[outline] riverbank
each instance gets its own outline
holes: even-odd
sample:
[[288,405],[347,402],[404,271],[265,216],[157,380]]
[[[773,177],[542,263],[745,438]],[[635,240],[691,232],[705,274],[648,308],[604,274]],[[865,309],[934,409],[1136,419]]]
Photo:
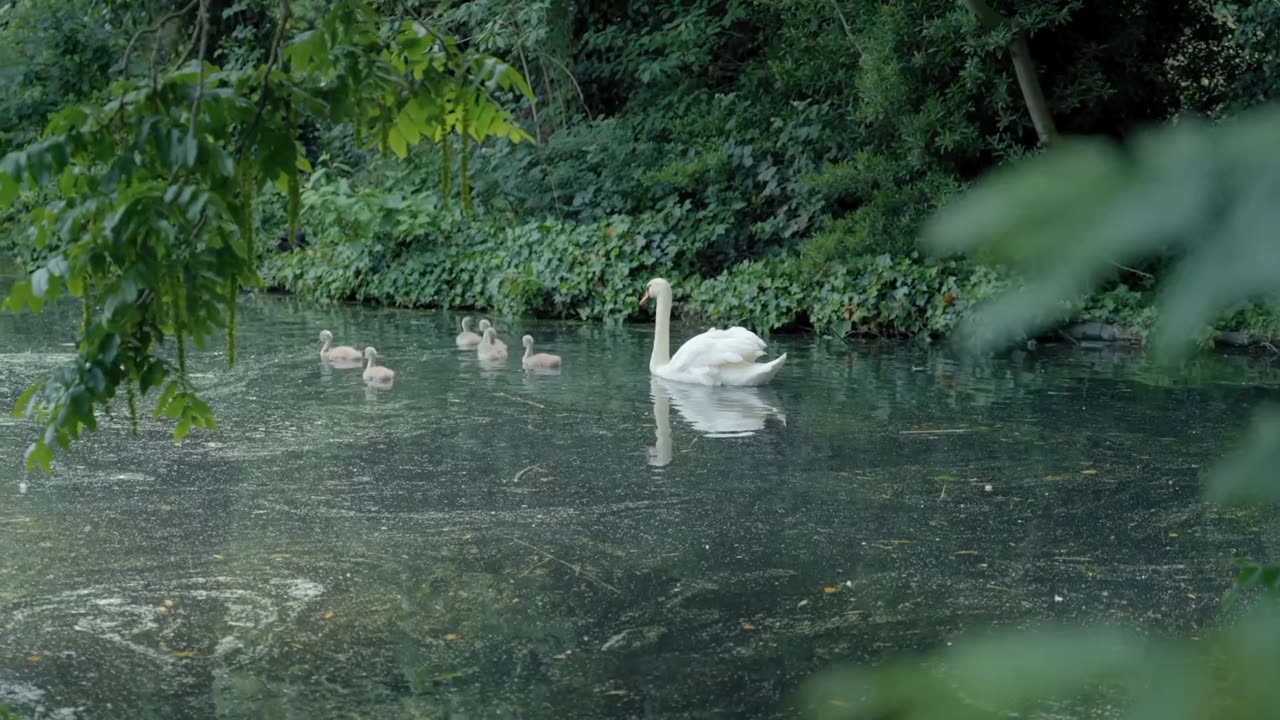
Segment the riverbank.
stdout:
[[[722,258],[708,258],[702,245],[686,240],[696,229],[671,209],[638,216],[616,215],[595,223],[544,221],[513,224],[414,207],[413,200],[393,207],[382,201],[354,208],[326,202],[335,198],[310,196],[303,215],[311,243],[271,245],[260,264],[266,288],[318,302],[346,301],[411,308],[472,309],[504,315],[611,322],[642,318],[638,302],[646,280],[661,275],[673,282],[678,317],[704,324],[741,324],[763,333],[800,331],[840,337],[909,337],[930,339],[947,336],[973,308],[1018,286],[1017,276],[1006,270],[960,258],[928,258],[919,253],[877,253],[830,261],[796,248],[730,264],[724,271],[704,273],[702,268],[726,266]],[[1101,291],[1063,304],[1057,317],[1044,319],[1040,335],[1073,341],[1143,344],[1158,318],[1156,278],[1131,272],[1126,282],[1114,280]],[[1202,344],[1275,351],[1280,345],[1280,312],[1274,307],[1252,303],[1226,313],[1202,336]],[[42,262],[49,251],[22,244],[13,223],[0,224],[0,250],[22,267]]]
[[[263,275],[268,287],[319,301],[346,300],[403,307],[481,310],[501,314],[610,322],[640,318],[638,300],[647,279],[661,275],[673,281],[677,313],[685,319],[708,324],[743,324],[760,332],[811,331],[822,335],[937,338],[948,335],[965,315],[984,301],[1017,288],[1018,280],[1010,271],[957,258],[927,258],[920,254],[869,254],[829,263],[793,250],[740,262],[719,273],[702,275],[697,253],[681,249],[679,229],[658,218],[618,216],[593,224],[543,222],[501,227],[475,223],[437,226],[438,236],[345,237],[272,254],[263,260]],[[1043,320],[1043,334],[1081,342],[1144,343],[1158,317],[1156,290],[1113,281],[1100,292],[1063,304],[1057,317]],[[1273,348],[1280,333],[1280,320],[1274,308],[1250,304],[1225,315],[1204,335],[1203,345]]]

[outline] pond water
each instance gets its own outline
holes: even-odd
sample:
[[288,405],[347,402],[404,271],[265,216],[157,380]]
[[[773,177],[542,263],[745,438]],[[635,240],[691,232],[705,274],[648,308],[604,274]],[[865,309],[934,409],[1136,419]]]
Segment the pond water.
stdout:
[[[0,325],[0,663],[0,704],[37,717],[700,718],[793,716],[792,692],[806,675],[839,662],[876,661],[895,651],[934,647],[966,631],[1044,620],[1117,619],[1190,634],[1214,620],[1236,555],[1276,552],[1275,523],[1260,516],[1215,509],[1198,502],[1198,473],[1274,384],[1274,372],[1255,358],[1202,360],[1174,381],[1127,350],[1047,347],[991,360],[962,360],[937,346],[774,337],[770,351],[791,354],[785,369],[769,388],[712,390],[651,382],[646,369],[652,327],[496,321],[514,356],[502,368],[486,367],[453,346],[457,315],[348,307],[316,309],[289,299],[260,298],[242,310],[240,363],[228,371],[218,351],[197,356],[194,371],[221,424],[173,444],[169,426],[146,415],[135,439],[121,407],[58,464],[52,478],[21,471],[20,456],[36,429],[6,414],[28,383],[68,358],[79,312],[71,306]],[[325,369],[318,359],[317,334],[326,327],[344,344],[374,345],[399,376],[390,391],[367,392],[357,370]],[[524,375],[516,353],[525,330],[565,361],[560,375]]]

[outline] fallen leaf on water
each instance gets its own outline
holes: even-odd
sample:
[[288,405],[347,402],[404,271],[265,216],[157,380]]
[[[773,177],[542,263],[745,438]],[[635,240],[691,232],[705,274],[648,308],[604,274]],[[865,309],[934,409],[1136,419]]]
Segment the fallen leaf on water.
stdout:
[[568,653],[562,653],[553,656],[553,659],[564,660],[568,659],[569,655]]
[[1081,471],[1081,474],[1088,475],[1095,475],[1099,473],[1099,471],[1095,469],[1086,469]]
[[1061,480],[1066,478],[1067,476],[1063,474],[1053,474],[1046,476],[1046,480]]
[[163,601],[163,605],[168,608],[174,607],[175,603],[172,599],[167,599]]
[[333,611],[327,611],[323,616],[323,618],[327,620],[331,619],[335,616],[335,612]]
[[742,623],[742,629],[750,631],[758,630],[757,626],[751,623]]
[[197,651],[187,650],[181,651],[173,651],[169,654],[174,657],[193,657],[197,655]]
[[153,610],[158,614],[166,614],[169,612],[169,608],[165,606],[161,605],[162,606],[158,606]]
[[1169,535],[1171,537],[1179,537],[1179,533],[1175,532],[1170,532]]
[[1187,597],[1191,599],[1198,599],[1198,596],[1194,593],[1189,593],[1188,592]]
[[213,554],[212,557],[216,559],[220,560],[224,559],[224,556],[220,554]]
[[839,592],[840,588],[837,586],[825,586],[823,589],[824,593],[830,594]]
[[43,660],[43,656],[38,654],[27,656],[27,661],[32,662],[40,662]]
[[457,633],[449,633],[444,636],[445,641],[454,641],[459,640],[463,637]]

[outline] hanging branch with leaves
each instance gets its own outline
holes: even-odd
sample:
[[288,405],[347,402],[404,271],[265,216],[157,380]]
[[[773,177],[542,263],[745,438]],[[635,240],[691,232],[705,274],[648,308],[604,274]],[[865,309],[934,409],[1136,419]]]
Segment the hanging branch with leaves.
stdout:
[[[440,144],[457,134],[477,144],[493,137],[519,142],[532,139],[493,96],[498,89],[533,95],[521,73],[494,57],[473,55],[414,20],[392,24],[359,0],[339,1],[316,27],[288,40],[289,4],[282,0],[272,45],[265,64],[245,70],[223,70],[208,60],[209,1],[199,0],[184,7],[179,16],[192,13],[199,56],[173,71],[117,80],[107,104],[69,106],[52,117],[41,140],[0,159],[0,208],[12,203],[23,190],[50,189],[56,198],[27,214],[30,243],[48,250],[48,259],[13,287],[3,306],[14,312],[36,311],[66,293],[81,299],[85,309],[76,358],[24,392],[14,414],[39,419],[45,429],[27,450],[26,465],[50,469],[55,447],[65,448],[97,425],[97,413],[124,386],[136,431],[136,398],[160,389],[153,413],[176,421],[175,440],[196,427],[214,427],[213,409],[199,397],[187,374],[188,342],[203,351],[219,332],[227,332],[229,362],[235,358],[234,318],[239,289],[259,284],[254,202],[265,183],[273,183],[293,200],[309,167],[298,138],[298,122],[307,115],[353,124],[359,143],[403,156],[424,138]],[[289,202],[289,227],[297,227],[298,202]],[[173,358],[163,348],[167,339],[176,345]]]

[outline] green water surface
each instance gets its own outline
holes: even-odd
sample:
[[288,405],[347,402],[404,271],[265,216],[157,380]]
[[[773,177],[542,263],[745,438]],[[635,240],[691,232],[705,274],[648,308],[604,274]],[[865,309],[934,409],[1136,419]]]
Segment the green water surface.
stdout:
[[[60,458],[52,478],[21,470],[22,451],[37,431],[27,420],[0,419],[0,703],[30,716],[68,718],[784,718],[801,679],[836,662],[878,661],[894,651],[933,648],[966,631],[1039,620],[1114,619],[1192,635],[1216,618],[1234,555],[1275,553],[1275,534],[1259,515],[1215,509],[1198,501],[1199,474],[1275,383],[1273,371],[1260,358],[1207,359],[1170,374],[1119,348],[1044,348],[990,360],[963,360],[936,346],[773,337],[770,353],[789,352],[787,368],[766,389],[712,389],[657,383],[646,372],[652,328],[495,320],[513,356],[497,368],[453,347],[457,315],[359,308],[316,309],[287,299],[261,298],[242,309],[239,364],[227,370],[221,351],[198,354],[193,369],[221,424],[174,445],[169,424],[146,417],[136,439],[121,404],[94,435]],[[60,306],[45,317],[0,318],[0,406],[7,412],[27,385],[70,356],[79,310]],[[357,370],[329,369],[319,362],[317,334],[326,327],[344,344],[373,345],[399,376],[389,391],[367,391]],[[520,333],[565,358],[560,375],[527,375],[518,366]],[[676,328],[677,342],[702,328]]]

